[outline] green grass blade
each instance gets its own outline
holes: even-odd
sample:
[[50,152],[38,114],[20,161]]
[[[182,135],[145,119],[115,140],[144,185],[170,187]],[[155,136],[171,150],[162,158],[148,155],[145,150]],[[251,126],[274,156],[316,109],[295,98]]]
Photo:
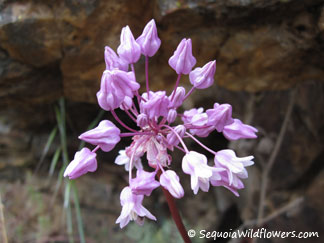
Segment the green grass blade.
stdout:
[[68,208],[69,204],[70,206],[70,201],[71,185],[71,181],[69,180],[67,180],[66,183],[64,197],[64,208]]
[[49,149],[51,146],[56,136],[57,132],[57,126],[55,126],[52,130],[48,138],[44,148],[42,152],[41,157],[35,169],[35,173],[37,173],[37,172],[41,166],[45,158],[48,153]]
[[66,131],[66,117],[65,106],[65,102],[64,97],[61,97],[59,100],[59,106],[61,117],[61,121],[64,128],[64,131]]
[[64,166],[63,165],[59,172],[55,188],[52,198],[52,202],[53,204],[57,195],[63,180],[63,175],[66,167]]
[[64,121],[65,121],[65,115],[62,113],[66,111],[65,110],[64,108],[60,107],[60,111],[56,106],[55,108],[56,118],[57,120],[60,136],[61,145],[63,158],[63,164],[66,165],[68,164],[69,160],[67,150],[67,146],[66,133]]
[[51,132],[49,136],[45,146],[42,153],[40,160],[39,164],[40,163],[42,163],[48,152],[50,147],[52,144],[56,136],[57,132],[57,126],[55,126],[53,130]]
[[72,211],[70,204],[66,210],[67,214],[67,230],[69,241],[69,243],[74,243],[73,230],[72,212]]
[[[70,199],[71,201],[71,193],[72,193],[76,215],[77,222],[79,235],[81,243],[86,243],[85,239],[81,212],[79,200],[76,185],[75,187],[74,181],[66,179],[65,181],[64,206],[67,212],[67,230],[69,238],[69,242],[72,243],[74,242],[73,233],[72,217],[71,206]],[[64,172],[69,162],[68,151],[67,147],[66,124],[65,103],[63,97],[59,101],[59,107],[55,107],[55,111],[56,117],[60,138],[61,147],[57,150],[52,160],[56,163],[53,162],[53,166],[55,169],[56,164],[60,154],[62,155],[63,165],[59,173],[59,176],[56,187],[55,194],[57,194],[59,188],[62,182]],[[104,112],[100,112],[94,121],[89,125],[92,126],[90,129],[96,125],[101,118]]]
[[56,150],[52,159],[49,171],[50,178],[52,176],[56,167],[56,166],[61,154],[61,149],[59,146]]
[[80,239],[80,243],[86,243],[85,238],[83,226],[83,222],[81,212],[80,206],[77,189],[77,188],[73,181],[72,185],[73,193],[74,204],[76,212],[77,222],[78,226],[78,230]]
[[70,243],[72,243],[74,242],[73,231],[72,210],[70,202],[70,197],[71,191],[72,181],[68,180],[67,179],[65,185],[64,202],[64,207],[67,213],[67,229],[69,240]]

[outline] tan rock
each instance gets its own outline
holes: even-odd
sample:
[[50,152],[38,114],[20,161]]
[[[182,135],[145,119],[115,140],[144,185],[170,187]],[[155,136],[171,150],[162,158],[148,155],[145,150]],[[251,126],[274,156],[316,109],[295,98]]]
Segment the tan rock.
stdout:
[[[57,1],[50,3],[29,0],[20,2],[6,2],[1,10],[0,29],[0,52],[6,53],[0,56],[0,80],[0,84],[3,89],[1,97],[8,103],[16,101],[12,97],[20,97],[30,85],[39,87],[42,98],[34,97],[28,100],[23,97],[24,102],[34,101],[47,102],[54,100],[62,93],[70,100],[96,103],[96,93],[99,88],[101,75],[104,68],[103,50],[106,44],[116,49],[119,44],[119,36],[122,27],[129,24],[136,38],[140,34],[147,21],[152,18],[156,19],[162,45],[157,55],[150,60],[150,76],[152,89],[172,89],[177,74],[168,66],[168,60],[182,38],[191,38],[193,43],[193,52],[197,60],[197,66],[201,66],[210,60],[217,59],[216,81],[218,85],[230,90],[256,92],[264,90],[285,90],[298,83],[311,80],[323,80],[324,75],[322,62],[324,54],[320,51],[322,47],[318,40],[321,36],[321,16],[318,21],[315,12],[304,7],[318,6],[319,1],[313,0],[302,5],[292,1],[266,1],[262,0],[248,1],[198,1],[180,1],[176,3],[169,1],[81,1]],[[143,59],[136,65],[138,82],[144,83]],[[48,81],[52,83],[48,86],[55,87],[55,91],[43,88]],[[189,85],[188,78],[184,77],[180,83],[185,86]],[[18,85],[14,89],[7,83]]]

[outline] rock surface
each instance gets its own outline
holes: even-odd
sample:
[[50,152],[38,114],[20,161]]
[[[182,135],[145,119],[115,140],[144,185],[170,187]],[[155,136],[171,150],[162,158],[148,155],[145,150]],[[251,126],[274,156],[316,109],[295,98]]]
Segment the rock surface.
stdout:
[[[115,48],[119,45],[119,36],[121,28],[128,24],[136,37],[140,34],[146,22],[152,18],[156,19],[162,43],[161,49],[152,60],[151,70],[155,75],[152,84],[153,89],[169,87],[175,78],[173,70],[168,67],[167,61],[182,38],[191,37],[193,42],[193,52],[197,59],[199,66],[213,59],[217,59],[217,84],[231,90],[256,92],[264,90],[281,90],[289,88],[298,83],[310,80],[323,80],[323,37],[323,1],[316,0],[304,1],[261,0],[249,1],[164,1],[102,1],[98,0],[86,1],[55,1],[55,3],[26,0],[24,1],[3,1],[0,5],[0,97],[2,105],[24,102],[35,104],[53,101],[63,94],[70,100],[96,103],[95,94],[99,87],[100,77],[104,68],[103,51],[105,44]],[[139,62],[138,68],[143,68],[143,62]],[[138,76],[139,81],[143,80],[143,76]]]

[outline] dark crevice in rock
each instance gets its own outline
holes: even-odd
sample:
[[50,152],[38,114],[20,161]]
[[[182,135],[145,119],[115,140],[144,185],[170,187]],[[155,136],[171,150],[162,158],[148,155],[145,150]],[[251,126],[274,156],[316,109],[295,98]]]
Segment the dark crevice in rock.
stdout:
[[[240,216],[240,213],[237,207],[237,205],[233,204],[223,213],[221,219],[220,218],[219,223],[220,221],[218,229],[211,229],[211,231],[217,230],[215,231],[219,232],[232,232],[238,227],[242,224],[242,220]],[[223,238],[217,238],[217,240],[216,242],[225,243],[225,242],[229,242],[230,238],[225,238],[221,237]],[[206,242],[215,242],[213,239],[211,239]]]
[[321,0],[315,0],[311,1],[303,1],[303,4],[298,1],[290,1],[285,3],[281,2],[274,3],[269,6],[264,2],[259,6],[255,6],[251,5],[247,6],[240,5],[232,6],[220,1],[222,3],[213,3],[197,5],[191,8],[185,5],[165,15],[164,18],[169,18],[173,15],[179,15],[191,12],[202,17],[205,24],[227,26],[250,29],[251,26],[270,25],[280,25],[285,20],[292,19],[299,14],[306,12],[310,14],[313,14],[318,17],[323,1]]
[[9,105],[12,107],[25,107],[26,105],[39,104],[46,104],[51,103],[59,97],[63,95],[62,90],[62,74],[59,67],[59,63],[53,63],[51,65],[39,68],[35,68],[31,70],[26,74],[24,78],[24,82],[20,82],[22,77],[10,78],[5,81],[7,82],[2,82],[1,85],[3,90],[6,90],[6,93],[0,94],[0,97],[2,100],[0,107],[8,107]]
[[307,170],[298,178],[290,185],[286,188],[278,188],[280,189],[289,190],[289,191],[306,189],[313,183],[317,176],[321,173],[324,168],[324,162],[323,164],[324,158],[324,149],[311,163],[311,164]]

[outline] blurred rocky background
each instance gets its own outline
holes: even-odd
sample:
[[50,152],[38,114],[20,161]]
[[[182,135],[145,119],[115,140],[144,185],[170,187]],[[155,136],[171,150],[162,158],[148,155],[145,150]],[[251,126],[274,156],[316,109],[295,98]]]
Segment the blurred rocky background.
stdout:
[[[320,238],[301,239],[297,242],[323,242],[324,184],[323,160],[324,116],[324,0],[184,0],[180,1],[162,0],[58,0],[54,1],[22,0],[0,0],[0,186],[5,224],[9,242],[68,242],[63,204],[64,192],[60,186],[57,190],[58,171],[62,164],[61,159],[53,176],[49,177],[48,171],[55,149],[61,145],[57,135],[43,159],[45,144],[53,128],[57,125],[54,108],[62,96],[66,102],[67,137],[70,159],[79,147],[77,136],[84,131],[99,113],[95,94],[99,88],[101,74],[105,66],[103,56],[104,46],[108,45],[114,49],[119,45],[119,37],[122,26],[129,25],[135,37],[139,35],[147,22],[154,17],[156,21],[162,45],[157,55],[150,59],[150,85],[153,90],[164,89],[171,91],[177,74],[166,63],[183,37],[192,38],[194,54],[198,67],[213,59],[217,59],[216,84],[208,90],[197,90],[184,107],[200,106],[208,109],[215,102],[232,104],[234,116],[258,128],[260,132],[258,140],[229,143],[221,136],[216,133],[201,141],[217,150],[230,147],[235,149],[241,157],[250,154],[255,156],[255,166],[249,168],[249,179],[245,181],[246,189],[242,190],[240,199],[222,188],[214,188],[208,193],[200,193],[195,197],[190,190],[188,176],[182,176],[181,180],[185,186],[186,196],[177,202],[189,228],[224,231],[238,229],[263,227],[269,230],[319,232]],[[146,223],[144,229],[131,224],[126,230],[122,230],[114,223],[120,212],[119,193],[126,184],[127,172],[112,163],[119,150],[128,144],[130,140],[124,140],[113,152],[99,155],[99,166],[98,171],[76,180],[87,242],[181,242],[174,225],[170,220],[165,200],[158,189],[145,203],[159,219],[157,223]],[[143,83],[143,60],[136,64],[138,80]],[[296,242],[290,239],[258,239],[258,242]],[[253,242],[248,239],[220,239],[219,242]],[[189,90],[188,78],[183,78],[180,83]],[[77,227],[75,221],[73,233],[78,243]],[[179,169],[181,160],[175,159],[173,166]],[[105,112],[104,117],[110,119],[111,115]],[[181,154],[175,153],[175,158],[181,158]]]

